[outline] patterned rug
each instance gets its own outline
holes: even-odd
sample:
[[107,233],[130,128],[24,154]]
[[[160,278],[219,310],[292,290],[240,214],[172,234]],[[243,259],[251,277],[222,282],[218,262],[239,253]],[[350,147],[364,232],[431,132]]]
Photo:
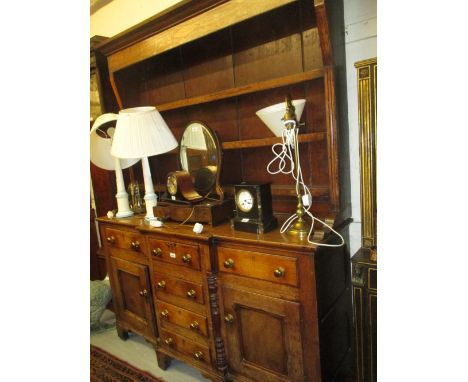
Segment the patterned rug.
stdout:
[[119,359],[107,352],[101,349],[91,345],[90,360],[90,372],[91,376],[90,381],[93,382],[167,382],[153,376],[147,372],[139,370],[128,363]]

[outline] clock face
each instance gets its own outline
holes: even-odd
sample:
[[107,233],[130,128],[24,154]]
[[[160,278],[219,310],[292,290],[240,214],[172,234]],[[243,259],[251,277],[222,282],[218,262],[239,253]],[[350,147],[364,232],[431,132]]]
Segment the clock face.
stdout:
[[175,176],[173,175],[169,175],[167,181],[167,189],[170,195],[176,195],[177,191],[177,180]]
[[238,209],[243,212],[249,212],[252,208],[254,204],[254,200],[253,196],[251,192],[245,189],[241,189],[237,194],[236,199],[236,204]]

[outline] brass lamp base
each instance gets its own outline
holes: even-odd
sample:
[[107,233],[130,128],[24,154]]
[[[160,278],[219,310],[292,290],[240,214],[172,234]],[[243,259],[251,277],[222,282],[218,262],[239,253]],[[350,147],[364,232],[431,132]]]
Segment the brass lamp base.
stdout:
[[310,224],[306,221],[301,218],[302,219],[299,219],[292,225],[290,227],[287,231],[287,234],[297,237],[301,239],[307,238],[310,230]]

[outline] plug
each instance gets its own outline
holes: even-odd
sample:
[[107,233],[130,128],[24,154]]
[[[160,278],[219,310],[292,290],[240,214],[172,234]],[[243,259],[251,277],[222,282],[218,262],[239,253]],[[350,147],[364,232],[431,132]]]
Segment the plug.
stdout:
[[302,202],[305,207],[307,207],[311,205],[312,203],[312,198],[310,194],[306,194],[302,196]]

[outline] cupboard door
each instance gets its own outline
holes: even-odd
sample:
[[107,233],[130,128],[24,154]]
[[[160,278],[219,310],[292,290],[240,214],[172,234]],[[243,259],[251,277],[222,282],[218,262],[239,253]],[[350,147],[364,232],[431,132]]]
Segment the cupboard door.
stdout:
[[154,325],[154,318],[151,295],[149,272],[148,267],[143,265],[112,257],[110,257],[111,266],[113,278],[113,289],[116,313],[118,319],[127,326],[129,330],[133,329],[139,334],[149,336],[155,336]]
[[222,287],[222,293],[224,305],[224,333],[228,356],[229,370],[234,374],[241,374],[256,381],[269,382],[289,381],[304,382],[300,321],[300,304],[253,293],[238,290],[227,287]]

